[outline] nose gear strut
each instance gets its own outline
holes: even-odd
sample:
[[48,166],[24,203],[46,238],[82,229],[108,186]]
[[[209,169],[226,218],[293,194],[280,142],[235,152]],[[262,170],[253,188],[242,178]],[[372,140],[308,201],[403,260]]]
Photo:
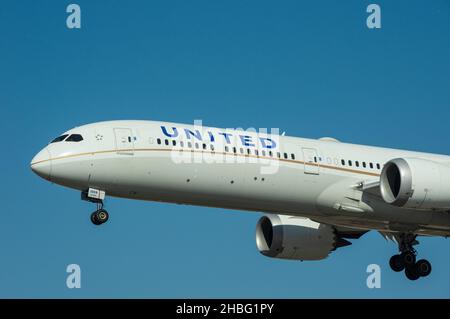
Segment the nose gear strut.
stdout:
[[81,193],[81,199],[87,201],[97,204],[97,209],[91,215],[91,222],[95,225],[99,225],[103,224],[107,222],[109,218],[108,212],[104,209],[104,205],[103,200],[105,197],[105,192],[97,189],[89,188],[88,190]]

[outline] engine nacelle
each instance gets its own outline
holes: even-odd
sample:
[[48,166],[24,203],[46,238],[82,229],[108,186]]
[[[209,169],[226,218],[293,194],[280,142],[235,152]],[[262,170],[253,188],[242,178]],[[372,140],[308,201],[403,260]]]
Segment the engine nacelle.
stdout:
[[338,238],[333,227],[315,222],[309,219],[291,216],[279,215],[268,215],[263,217],[258,221],[256,231],[256,244],[259,251],[265,256],[285,259],[306,260],[318,260],[326,258],[330,252],[340,246],[348,245],[351,243]]
[[398,158],[390,161],[385,164],[381,173],[380,180],[380,189],[383,200],[388,203],[400,207],[420,209],[446,209],[450,208],[450,166],[432,161],[418,158]]

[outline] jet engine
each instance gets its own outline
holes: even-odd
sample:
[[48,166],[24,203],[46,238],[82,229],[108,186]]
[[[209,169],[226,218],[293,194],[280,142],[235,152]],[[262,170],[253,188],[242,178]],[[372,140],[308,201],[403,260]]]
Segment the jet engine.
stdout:
[[339,247],[350,245],[351,243],[341,237],[332,226],[318,223],[306,218],[282,215],[266,215],[258,221],[256,229],[256,244],[259,251],[265,256],[277,258],[299,260],[320,260],[326,258],[330,252]]
[[446,209],[450,208],[450,166],[429,160],[417,158],[396,158],[386,163],[383,168],[380,178],[380,190],[383,200],[390,204],[401,207],[419,209]]

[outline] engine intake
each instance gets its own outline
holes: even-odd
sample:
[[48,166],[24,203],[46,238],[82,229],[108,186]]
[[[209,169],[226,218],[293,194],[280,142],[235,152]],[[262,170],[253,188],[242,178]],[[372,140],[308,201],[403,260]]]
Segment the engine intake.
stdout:
[[398,158],[390,161],[385,164],[381,173],[380,180],[380,190],[382,198],[385,202],[396,206],[408,208],[423,209],[445,209],[450,208],[450,167],[447,165],[428,160],[417,158]]
[[351,243],[340,237],[332,226],[318,223],[306,218],[281,215],[268,215],[263,217],[258,221],[256,229],[256,244],[259,251],[265,256],[277,258],[301,260],[318,260],[326,258],[330,252],[339,247],[350,245]]

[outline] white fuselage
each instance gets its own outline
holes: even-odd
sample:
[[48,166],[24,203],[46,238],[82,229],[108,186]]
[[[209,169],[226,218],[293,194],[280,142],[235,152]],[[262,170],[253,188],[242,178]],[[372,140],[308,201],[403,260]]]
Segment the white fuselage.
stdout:
[[104,190],[107,195],[127,198],[247,210],[308,217],[319,222],[347,227],[385,231],[410,231],[418,234],[447,236],[450,232],[450,216],[446,211],[406,209],[387,204],[375,193],[361,191],[358,185],[378,182],[383,164],[395,158],[406,157],[421,158],[450,166],[450,157],[448,156],[342,143],[331,139],[315,140],[243,131],[222,129],[155,121],[111,121],[91,124],[72,129],[64,134],[79,134],[83,139],[79,141],[63,141],[51,143],[35,156],[31,164],[34,171],[51,182],[84,191],[93,188]]

